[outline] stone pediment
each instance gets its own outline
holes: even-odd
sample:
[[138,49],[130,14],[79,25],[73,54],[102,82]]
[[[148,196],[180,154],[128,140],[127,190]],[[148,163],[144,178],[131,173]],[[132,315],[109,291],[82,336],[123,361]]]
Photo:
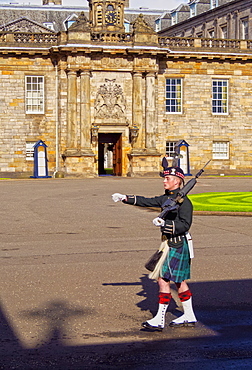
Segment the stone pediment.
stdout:
[[136,33],[154,34],[155,34],[155,32],[153,28],[147,23],[143,16],[143,14],[139,14],[139,15],[136,20],[132,23],[133,27],[133,32]]
[[0,30],[1,32],[22,33],[50,33],[55,34],[55,31],[49,29],[40,24],[30,20],[24,17],[8,23],[4,25],[0,26]]
[[85,12],[81,12],[79,16],[74,23],[70,26],[68,31],[80,31],[89,32],[90,30],[90,25],[89,21],[86,17],[84,13]]

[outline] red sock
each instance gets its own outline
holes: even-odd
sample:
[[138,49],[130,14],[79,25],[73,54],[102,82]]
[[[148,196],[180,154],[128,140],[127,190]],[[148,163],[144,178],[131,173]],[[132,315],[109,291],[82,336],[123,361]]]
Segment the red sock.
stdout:
[[179,293],[178,294],[179,297],[181,302],[183,302],[189,300],[192,295],[191,291],[188,289],[189,290]]
[[167,304],[167,305],[169,304],[172,297],[171,293],[166,293],[160,292],[159,295],[159,303],[163,304]]

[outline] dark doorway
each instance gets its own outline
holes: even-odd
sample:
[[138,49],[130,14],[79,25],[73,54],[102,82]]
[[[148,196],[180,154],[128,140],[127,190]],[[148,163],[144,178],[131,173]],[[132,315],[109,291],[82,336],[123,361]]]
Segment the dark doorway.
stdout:
[[99,133],[98,138],[98,175],[108,175],[121,176],[122,172],[122,133]]

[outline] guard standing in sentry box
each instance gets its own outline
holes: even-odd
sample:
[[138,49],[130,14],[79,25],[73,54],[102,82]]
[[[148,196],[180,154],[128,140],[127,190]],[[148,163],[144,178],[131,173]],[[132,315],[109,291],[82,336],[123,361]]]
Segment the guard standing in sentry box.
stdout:
[[[192,306],[192,294],[185,280],[190,279],[190,265],[193,254],[190,235],[188,232],[192,222],[193,207],[191,202],[184,193],[181,203],[176,201],[185,187],[182,189],[179,188],[184,184],[184,174],[182,169],[178,167],[168,167],[162,173],[165,192],[163,195],[149,198],[141,196],[129,195],[125,195],[118,193],[112,194],[112,199],[116,202],[121,201],[126,204],[128,204],[145,207],[159,207],[164,210],[168,201],[170,207],[163,218],[158,217],[153,220],[153,224],[161,229],[162,237],[162,242],[160,247],[161,257],[153,272],[148,275],[152,279],[157,279],[159,286],[159,305],[157,314],[151,319],[143,323],[142,326],[147,329],[153,331],[162,331],[165,325],[165,315],[171,299],[171,294],[170,281],[174,282],[178,290],[178,295],[182,304],[184,312],[183,315],[173,320],[169,325],[172,327],[194,327],[197,321]],[[197,180],[193,179],[188,182],[194,180],[194,185]]]

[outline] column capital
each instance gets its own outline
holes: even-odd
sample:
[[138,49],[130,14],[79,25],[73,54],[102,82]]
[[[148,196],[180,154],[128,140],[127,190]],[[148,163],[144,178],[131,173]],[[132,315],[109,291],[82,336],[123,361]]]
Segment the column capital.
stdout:
[[146,71],[146,77],[156,77],[157,73],[158,72],[152,71]]
[[67,69],[65,70],[68,76],[69,75],[77,75],[77,73],[78,71],[74,69]]
[[143,75],[143,71],[141,71],[133,70],[132,73],[133,76],[138,76],[136,75],[142,76]]
[[89,70],[79,70],[80,77],[81,76],[86,76],[91,77],[91,71]]

